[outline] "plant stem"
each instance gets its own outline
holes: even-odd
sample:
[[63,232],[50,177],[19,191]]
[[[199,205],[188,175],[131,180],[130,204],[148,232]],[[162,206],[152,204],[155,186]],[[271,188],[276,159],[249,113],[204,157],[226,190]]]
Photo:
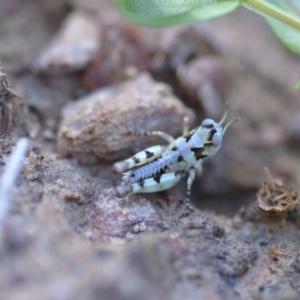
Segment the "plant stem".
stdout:
[[246,8],[247,8],[256,12],[266,17],[270,17],[276,20],[284,23],[290,26],[298,31],[300,31],[300,19],[294,14],[285,11],[263,0],[240,0],[240,4]]

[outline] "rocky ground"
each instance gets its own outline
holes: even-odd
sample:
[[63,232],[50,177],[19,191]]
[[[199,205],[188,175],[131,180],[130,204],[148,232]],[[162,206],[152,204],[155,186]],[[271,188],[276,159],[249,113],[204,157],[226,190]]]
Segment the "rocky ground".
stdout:
[[[0,222],[0,263],[0,299],[131,299],[299,299],[300,295],[300,205],[299,197],[300,175],[300,113],[299,92],[292,89],[299,76],[299,57],[291,53],[279,43],[261,18],[243,10],[210,22],[189,26],[155,29],[136,26],[123,19],[110,1],[80,0],[49,1],[23,0],[3,0],[0,5],[0,59],[4,70],[0,71],[1,145],[0,216],[6,197],[1,185],[8,177],[5,165],[11,164],[12,151],[22,136],[31,140],[22,163],[22,170],[13,189],[9,191],[11,202],[9,211]],[[203,175],[194,182],[191,201],[198,208],[190,217],[178,218],[182,211],[178,201],[186,194],[185,181],[169,191],[154,194],[117,197],[115,188],[121,181],[121,175],[112,173],[113,163],[162,140],[139,136],[133,133],[159,129],[175,136],[181,133],[183,116],[188,116],[194,126],[208,116],[218,120],[222,115],[229,101],[229,119],[241,117],[226,133],[222,147],[217,155],[205,162]]]

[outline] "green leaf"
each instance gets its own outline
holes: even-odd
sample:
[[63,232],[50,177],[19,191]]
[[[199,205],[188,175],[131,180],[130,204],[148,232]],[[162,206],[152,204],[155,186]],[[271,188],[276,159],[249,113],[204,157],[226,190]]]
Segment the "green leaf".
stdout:
[[236,9],[239,5],[239,0],[115,0],[116,4],[125,17],[136,23],[151,26],[166,26],[184,24],[207,20],[224,15]]
[[284,0],[286,1],[278,0],[240,0],[241,5],[259,14],[263,15],[278,38],[292,51],[300,55],[300,5],[298,0]]
[[270,18],[267,18],[267,21],[275,34],[281,41],[285,46],[293,52],[300,55],[300,32],[290,27],[289,26]]
[[[274,19],[270,18],[266,18],[267,21],[277,37],[293,52],[300,55],[300,31],[293,28]],[[290,0],[290,1],[269,0],[269,2],[286,11],[286,12],[294,14],[294,18],[300,20],[300,7],[298,2],[298,4],[294,1]]]
[[294,86],[295,91],[296,90],[300,90],[300,79]]

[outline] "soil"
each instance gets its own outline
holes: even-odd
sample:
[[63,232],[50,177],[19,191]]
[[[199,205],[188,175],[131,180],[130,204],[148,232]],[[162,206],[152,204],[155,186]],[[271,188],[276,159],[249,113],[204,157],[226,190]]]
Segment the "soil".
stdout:
[[[0,72],[0,140],[0,183],[8,177],[5,167],[9,163],[20,138],[25,137],[30,141],[17,181],[9,192],[10,208],[0,226],[0,299],[238,299],[299,299],[300,295],[300,162],[300,93],[292,88],[299,77],[299,58],[281,45],[262,18],[242,9],[222,18],[199,24],[166,28],[147,28],[129,23],[118,12],[112,1],[78,0],[51,1],[19,0],[2,0],[0,6],[0,58],[3,68]],[[184,216],[179,200],[187,193],[185,180],[172,189],[160,193],[117,196],[116,187],[122,180],[122,175],[113,173],[113,164],[151,145],[163,143],[159,138],[147,138],[142,134],[150,130],[162,130],[174,136],[181,135],[183,117],[188,116],[191,124],[196,127],[205,117],[221,120],[227,101],[229,105],[229,120],[241,117],[240,121],[231,125],[224,136],[223,144],[218,154],[204,162],[202,175],[194,181],[192,192],[192,204],[196,211]],[[5,191],[0,189],[0,216],[4,208]]]

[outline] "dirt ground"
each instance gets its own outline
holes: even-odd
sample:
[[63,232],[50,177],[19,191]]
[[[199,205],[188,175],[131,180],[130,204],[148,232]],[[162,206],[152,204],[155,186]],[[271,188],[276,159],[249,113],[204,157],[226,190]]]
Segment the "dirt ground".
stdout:
[[[280,44],[262,18],[242,9],[220,19],[195,25],[156,29],[133,25],[121,17],[111,1],[79,0],[2,0],[0,4],[0,59],[3,69],[0,73],[0,133],[1,137],[0,170],[2,180],[7,174],[3,171],[20,137],[28,137],[30,144],[22,165],[22,170],[12,191],[12,202],[4,223],[0,227],[3,237],[0,241],[0,299],[34,299],[58,300],[81,299],[260,299],[300,299],[300,112],[299,91],[292,89],[300,74],[300,59]],[[184,115],[195,126],[207,117],[219,120],[229,102],[229,120],[241,117],[240,121],[230,126],[224,137],[223,145],[217,155],[204,161],[203,175],[195,180],[192,191],[192,203],[196,209],[191,215],[182,217],[182,208],[179,203],[186,193],[185,180],[170,190],[153,194],[116,196],[116,188],[123,176],[112,171],[113,164],[148,146],[161,143],[160,139],[139,136],[133,133],[151,130],[162,130],[174,136],[180,135]]]

